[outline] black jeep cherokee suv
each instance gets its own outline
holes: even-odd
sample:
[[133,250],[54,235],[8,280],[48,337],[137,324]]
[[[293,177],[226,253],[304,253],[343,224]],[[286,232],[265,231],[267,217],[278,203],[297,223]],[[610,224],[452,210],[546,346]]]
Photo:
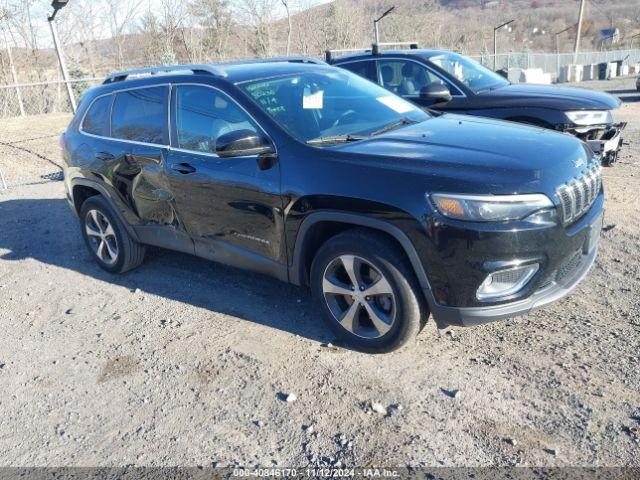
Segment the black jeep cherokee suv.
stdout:
[[86,244],[101,268],[118,274],[141,264],[147,244],[168,248],[262,273],[293,284],[310,286],[329,325],[348,345],[368,351],[390,351],[416,336],[430,312],[438,325],[472,325],[524,313],[566,295],[585,276],[595,260],[603,213],[603,196],[600,165],[583,142],[566,135],[506,122],[446,114],[431,115],[384,89],[345,70],[294,59],[288,61],[250,62],[209,66],[170,67],[114,74],[86,94],[63,139],[68,199],[79,219]]

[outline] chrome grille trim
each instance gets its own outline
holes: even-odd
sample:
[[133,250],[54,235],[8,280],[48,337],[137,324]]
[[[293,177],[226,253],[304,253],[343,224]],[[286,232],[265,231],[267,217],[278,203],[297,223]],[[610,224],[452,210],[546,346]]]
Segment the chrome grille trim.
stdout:
[[561,217],[564,225],[568,225],[579,218],[590,209],[601,190],[602,186],[602,174],[600,165],[597,164],[591,168],[566,184],[559,187],[556,191],[560,204]]

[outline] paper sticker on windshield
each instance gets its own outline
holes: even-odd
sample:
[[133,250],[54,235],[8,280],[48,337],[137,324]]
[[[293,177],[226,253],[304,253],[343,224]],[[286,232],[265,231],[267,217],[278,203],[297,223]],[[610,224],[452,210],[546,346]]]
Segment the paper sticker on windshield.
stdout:
[[408,102],[398,97],[392,96],[387,96],[383,97],[378,97],[376,100],[398,113],[403,114],[414,110],[414,107]]
[[312,94],[305,91],[303,98],[303,109],[323,109],[323,91],[319,91]]

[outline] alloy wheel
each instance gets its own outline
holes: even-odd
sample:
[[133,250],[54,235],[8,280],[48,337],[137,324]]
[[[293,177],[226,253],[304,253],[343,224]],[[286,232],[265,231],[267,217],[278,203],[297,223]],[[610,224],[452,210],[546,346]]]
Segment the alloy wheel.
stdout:
[[391,285],[379,269],[370,262],[360,257],[353,255],[340,255],[330,262],[326,268],[323,277],[322,286],[324,299],[335,320],[344,328],[351,333],[357,336],[370,339],[381,337],[387,333],[392,327],[397,316],[396,299]]
[[92,209],[87,212],[85,219],[85,230],[90,244],[98,259],[107,265],[112,265],[118,260],[118,244],[114,229],[105,215],[98,210]]

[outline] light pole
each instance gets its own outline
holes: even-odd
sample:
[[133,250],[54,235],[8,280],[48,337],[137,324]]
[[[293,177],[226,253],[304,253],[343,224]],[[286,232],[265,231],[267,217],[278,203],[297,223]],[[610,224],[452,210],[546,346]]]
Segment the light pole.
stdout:
[[390,8],[381,15],[378,19],[374,20],[375,40],[375,44],[379,43],[379,33],[378,22],[379,22],[385,17],[392,12],[395,8],[395,6],[393,6]]
[[494,28],[493,36],[494,54],[493,68],[494,72],[496,70],[497,62],[497,31],[504,27],[505,27],[514,22],[515,22],[515,19],[504,23]]
[[69,0],[53,0],[51,5],[54,9],[52,15],[48,17],[48,21],[52,34],[54,45],[57,55],[63,79],[64,80],[73,113],[75,113],[77,108],[75,99],[71,85],[64,57],[55,22],[55,17],[58,11],[63,8],[68,4]]

